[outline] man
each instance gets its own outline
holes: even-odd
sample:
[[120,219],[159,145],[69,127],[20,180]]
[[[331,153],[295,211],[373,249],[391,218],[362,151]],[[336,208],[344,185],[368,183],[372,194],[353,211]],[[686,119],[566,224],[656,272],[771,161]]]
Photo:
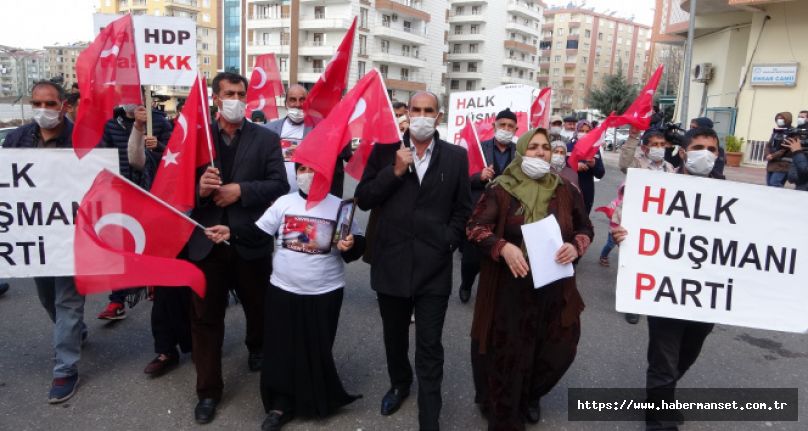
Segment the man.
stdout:
[[808,110],[804,110],[799,112],[797,120],[797,128],[805,129],[808,128]]
[[561,116],[557,115],[553,115],[550,119],[550,127],[549,131],[550,135],[555,135],[560,138],[562,138],[561,133],[563,129],[563,120]]
[[377,293],[383,327],[386,355],[391,387],[382,400],[381,415],[390,415],[397,411],[409,393],[413,378],[408,357],[410,315],[415,310],[416,346],[415,359],[418,390],[419,423],[421,430],[438,430],[441,405],[441,385],[443,374],[443,349],[441,337],[449,297],[451,293],[452,255],[464,236],[465,224],[470,214],[470,196],[467,153],[461,148],[442,141],[434,130],[442,115],[438,98],[432,93],[421,91],[412,96],[409,103],[410,127],[401,145],[375,145],[355,194],[359,208],[377,212],[376,235],[372,246],[371,286]]
[[[690,128],[685,134],[685,140],[693,132],[691,131],[702,128],[714,129],[714,123],[709,117],[699,117],[691,120],[690,124]],[[713,168],[714,177],[721,179],[725,178],[723,173],[726,161],[725,150],[719,146],[719,150],[718,157],[715,163],[714,170]]]
[[[677,383],[698,358],[705,340],[714,327],[712,323],[648,316],[649,337],[646,388],[649,400],[660,404],[662,400],[672,403]],[[719,151],[719,140],[714,130],[707,128],[697,128],[692,131],[686,144],[685,167],[683,174],[714,178],[713,167]],[[678,430],[676,422],[661,418],[651,412],[646,415],[646,430]],[[612,231],[615,242],[619,244],[625,239],[627,232],[624,228],[619,227]]]
[[[212,126],[211,132],[216,153],[215,166],[200,170],[197,204],[190,216],[205,226],[223,224],[231,227],[254,223],[272,202],[289,191],[278,135],[262,127],[245,120],[245,100],[248,81],[239,74],[225,72],[217,74],[212,83],[213,100],[221,116]],[[202,229],[196,229],[188,243],[188,256],[205,274],[207,285],[206,296],[202,298],[192,294],[191,321],[193,357],[197,373],[197,393],[199,401],[195,409],[195,420],[201,424],[212,422],[223,391],[221,363],[225,311],[228,303],[228,291],[233,288],[241,301],[246,319],[246,344],[249,352],[248,366],[251,371],[259,371],[262,359],[263,313],[264,294],[271,269],[271,243],[264,247],[248,248],[238,245],[214,244],[206,238]]]
[[[497,114],[494,124],[495,132],[494,138],[480,143],[488,165],[483,170],[470,176],[471,200],[472,207],[476,205],[487,184],[501,174],[513,159],[515,150],[514,136],[517,130],[517,116],[508,107]],[[461,302],[465,303],[469,301],[473,285],[480,270],[480,257],[476,247],[470,244],[464,237],[460,247],[462,255],[461,264],[461,282],[459,290],[459,295]]]
[[251,113],[251,117],[250,119],[253,123],[261,125],[263,125],[267,124],[267,122],[265,114],[261,111],[256,110]]
[[408,114],[408,107],[406,103],[396,101],[396,102],[393,103],[393,110],[397,118]]
[[[48,397],[49,403],[62,403],[74,395],[79,384],[78,365],[81,354],[81,346],[87,335],[87,328],[83,320],[85,297],[77,292],[73,277],[38,277],[34,279],[39,299],[54,324],[53,345],[55,352],[52,384]],[[35,121],[20,127],[10,133],[4,143],[4,148],[72,148],[72,124],[64,117],[66,95],[61,86],[49,81],[39,81],[33,85],[30,101]]]
[[[156,109],[152,109],[153,135],[147,137],[146,132],[147,112],[146,107],[133,104],[128,104],[116,109],[112,118],[106,123],[102,137],[101,148],[117,148],[119,156],[119,171],[121,175],[148,191],[154,174],[153,170],[134,167],[129,156],[129,139],[140,140],[145,140],[145,145],[148,151],[158,154],[162,153],[170,137],[172,129],[163,112]],[[106,308],[96,318],[104,320],[121,320],[126,318],[125,303],[128,296],[138,294],[140,288],[134,288],[113,291],[109,296],[109,302]],[[140,158],[147,155],[141,152],[136,155]]]
[[[792,163],[788,175],[788,181],[795,184],[795,190],[808,191],[808,156],[799,139],[795,138],[786,138],[784,146],[785,145],[790,149],[792,156]],[[808,113],[804,110],[800,115],[804,112]]]
[[78,108],[80,100],[80,94],[76,91],[67,94],[65,103],[66,107],[65,112],[65,116],[72,122],[74,122],[77,115]]
[[576,126],[578,121],[575,116],[568,116],[563,119],[563,128],[560,133],[562,137],[568,141],[572,140],[576,133]]

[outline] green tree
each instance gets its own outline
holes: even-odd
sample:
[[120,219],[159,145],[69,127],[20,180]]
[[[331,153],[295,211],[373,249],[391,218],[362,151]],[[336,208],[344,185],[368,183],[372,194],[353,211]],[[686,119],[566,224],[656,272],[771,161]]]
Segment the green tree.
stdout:
[[622,114],[631,104],[637,96],[638,90],[636,86],[629,84],[623,74],[621,61],[617,63],[617,73],[613,75],[608,75],[604,77],[601,87],[596,89],[591,89],[586,98],[587,103],[592,109],[597,109],[604,115],[608,115],[612,112]]

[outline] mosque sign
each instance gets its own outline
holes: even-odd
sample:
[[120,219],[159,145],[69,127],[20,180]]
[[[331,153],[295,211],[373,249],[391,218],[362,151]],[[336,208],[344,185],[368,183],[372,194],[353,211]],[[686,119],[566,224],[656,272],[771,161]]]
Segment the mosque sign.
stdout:
[[796,86],[799,63],[783,63],[781,64],[758,64],[752,66],[751,81],[751,86],[771,86],[792,87]]

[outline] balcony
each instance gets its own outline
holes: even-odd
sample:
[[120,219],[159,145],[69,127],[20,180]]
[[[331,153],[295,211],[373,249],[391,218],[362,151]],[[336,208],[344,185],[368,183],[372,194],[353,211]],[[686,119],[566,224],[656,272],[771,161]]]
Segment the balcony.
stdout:
[[324,45],[322,42],[310,41],[305,43],[299,47],[299,56],[325,57],[332,57],[336,51],[336,47],[333,45]]
[[577,61],[568,60],[564,62],[564,67],[568,69],[573,69],[577,67]]
[[537,69],[537,65],[528,61],[515,58],[505,58],[503,61],[503,65],[507,66],[530,69],[533,70]]
[[508,11],[521,16],[537,20],[542,20],[542,14],[537,8],[529,7],[523,2],[513,0],[508,2],[507,7]]
[[484,78],[482,72],[477,72],[459,71],[457,72],[449,72],[449,78],[452,79],[480,80]]
[[457,61],[480,60],[485,60],[486,58],[483,53],[478,51],[473,53],[471,52],[454,53],[450,52],[447,56],[450,62]]
[[574,28],[578,28],[581,26],[581,22],[579,21],[570,21],[568,24],[570,29]]
[[413,92],[418,91],[426,91],[426,84],[422,82],[413,81],[411,76],[410,79],[405,80],[395,79],[391,79],[385,78],[384,83],[388,90],[400,90]]
[[403,4],[393,0],[375,0],[375,6],[378,11],[385,11],[394,12],[400,15],[403,15],[415,18],[425,22],[429,22],[431,18],[430,14],[414,7]]
[[412,30],[408,30],[405,28],[397,29],[381,25],[383,26],[374,26],[374,36],[383,38],[390,39],[409,44],[422,45],[428,45],[428,39]]
[[528,44],[511,40],[505,40],[504,45],[505,49],[512,49],[536,55],[537,51],[536,46]]
[[561,108],[562,109],[567,110],[571,110],[573,106],[572,103],[573,102],[563,102],[560,104]]
[[246,27],[249,29],[270,29],[289,28],[291,25],[289,18],[272,18],[261,17],[257,18],[249,19],[246,22]]
[[298,72],[298,82],[303,83],[316,83],[319,79],[321,75],[321,72],[316,72],[310,68],[309,69],[305,69]]
[[562,81],[565,82],[574,82],[575,80],[575,76],[573,75],[565,75],[562,77]]
[[486,42],[486,37],[481,33],[466,33],[460,34],[449,34],[449,42],[461,42],[465,41],[472,42]]
[[426,67],[426,60],[424,59],[393,53],[375,52],[370,56],[372,61],[381,63],[385,63],[401,65],[409,67],[416,67],[421,68]]
[[519,32],[530,36],[535,37],[539,35],[539,29],[535,27],[531,27],[518,22],[508,21],[505,26],[506,30],[510,30]]
[[303,30],[346,30],[351,26],[351,21],[345,18],[317,18],[310,16],[302,16],[300,22],[300,29]]
[[550,66],[550,62],[548,61],[543,61],[539,63],[539,68],[543,70],[549,70]]
[[201,8],[196,0],[165,0],[166,7],[175,9],[186,10],[196,12],[200,12]]
[[554,28],[554,23],[550,22],[551,23],[546,23],[542,25],[541,29],[546,31],[547,30],[548,30],[552,31]]
[[570,40],[574,41],[578,41],[580,37],[580,35],[578,34],[571,34],[567,36],[567,40],[570,41]]
[[502,84],[523,84],[532,86],[535,85],[535,81],[531,80],[528,78],[520,78],[517,76],[511,76],[505,75],[507,76],[503,76],[501,80]]
[[254,55],[274,53],[277,55],[289,55],[290,50],[289,45],[285,45],[253,43],[248,43],[245,48],[246,54],[250,55]]
[[457,15],[453,10],[450,14],[450,23],[456,24],[473,23],[486,23],[486,17],[481,13],[466,13],[461,15]]

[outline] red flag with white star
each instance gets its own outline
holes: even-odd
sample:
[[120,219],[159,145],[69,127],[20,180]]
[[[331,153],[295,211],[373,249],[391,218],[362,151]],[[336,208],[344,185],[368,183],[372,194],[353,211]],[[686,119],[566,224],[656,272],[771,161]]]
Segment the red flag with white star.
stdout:
[[335,54],[327,65],[324,71],[309,93],[302,107],[306,114],[307,123],[315,124],[320,120],[325,119],[341,99],[343,92],[347,89],[356,25],[356,16],[352,24],[346,33]]
[[623,119],[623,124],[627,123],[632,125],[641,130],[647,130],[650,126],[651,118],[653,114],[653,103],[654,95],[661,79],[664,68],[664,65],[660,65],[657,69],[641,92],[629,108],[619,118]]
[[550,105],[552,90],[548,87],[542,89],[531,107],[531,119],[530,128],[549,128],[550,109]]
[[246,102],[246,117],[251,118],[252,111],[263,111],[267,121],[269,121],[279,118],[276,97],[283,96],[284,92],[280,74],[276,61],[275,54],[264,54],[256,57],[254,66],[247,91]]
[[213,159],[207,102],[206,86],[198,76],[180,114],[176,119],[175,126],[158,167],[150,192],[180,211],[190,211],[195,206],[196,181],[196,169],[200,166],[207,164]]
[[80,94],[80,103],[81,107],[78,111],[72,135],[72,140],[75,153],[80,159],[98,145],[101,141],[105,124],[112,115],[114,107],[124,104],[142,104],[141,90],[136,58],[131,15],[127,14],[104,27],[92,43],[79,54],[75,67]]
[[464,147],[468,153],[469,168],[468,171],[469,176],[480,172],[487,166],[481,146],[481,143],[471,122],[467,121],[460,134],[460,138],[459,145]]

